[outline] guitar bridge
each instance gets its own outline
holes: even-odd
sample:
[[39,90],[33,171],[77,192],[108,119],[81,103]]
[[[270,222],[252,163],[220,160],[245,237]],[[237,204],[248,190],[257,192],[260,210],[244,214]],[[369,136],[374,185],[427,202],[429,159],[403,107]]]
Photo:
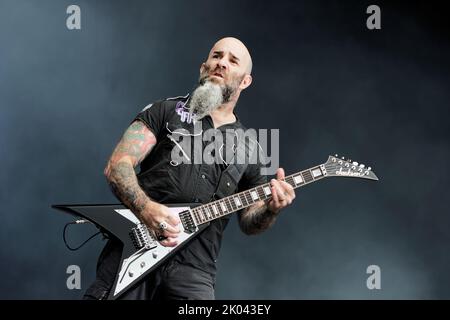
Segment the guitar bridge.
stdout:
[[144,248],[147,249],[151,249],[157,247],[157,241],[153,238],[145,224],[141,223],[139,223],[135,227],[131,229],[130,236],[133,243],[137,250],[138,249]]

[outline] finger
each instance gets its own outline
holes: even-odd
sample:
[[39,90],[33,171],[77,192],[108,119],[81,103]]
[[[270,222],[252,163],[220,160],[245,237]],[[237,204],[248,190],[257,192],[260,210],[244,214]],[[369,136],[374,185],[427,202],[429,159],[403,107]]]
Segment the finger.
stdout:
[[180,233],[180,228],[178,227],[174,227],[170,225],[167,225],[167,228],[163,231],[168,233],[170,234],[174,234],[176,235]]
[[295,193],[293,187],[288,183],[284,181],[281,181],[281,186],[283,189],[283,191],[287,193],[292,199],[295,198]]
[[275,186],[276,180],[272,179],[271,182],[271,187],[272,199],[275,205],[276,204],[279,202],[278,195],[277,191]]
[[[169,224],[168,224],[166,220],[164,220],[160,222],[155,224],[154,228],[156,229],[154,230],[159,230],[157,231],[161,233],[165,232],[177,234],[180,232],[180,228],[179,227],[175,227]],[[162,222],[166,222],[166,226],[165,229],[163,229],[161,228],[161,224]]]
[[270,207],[273,212],[277,212],[284,207],[283,206],[284,201],[281,201],[279,193],[277,189],[276,184],[277,182],[275,181],[272,188],[272,195],[274,195],[271,202],[269,204]]
[[173,233],[166,231],[165,231],[162,233],[164,237],[169,238],[177,238],[179,234],[180,233]]
[[284,180],[285,178],[285,173],[283,168],[278,168],[276,172],[277,181],[278,180]]
[[161,245],[168,247],[173,247],[177,245],[178,243],[177,239],[175,238],[167,238],[161,241],[160,242]]
[[176,227],[180,222],[179,216],[177,214],[173,214],[171,213],[166,217],[167,221],[171,226]]
[[282,202],[286,197],[287,196],[284,191],[282,187],[281,186],[280,181],[276,180],[273,180],[273,184],[276,190],[277,198],[279,202]]

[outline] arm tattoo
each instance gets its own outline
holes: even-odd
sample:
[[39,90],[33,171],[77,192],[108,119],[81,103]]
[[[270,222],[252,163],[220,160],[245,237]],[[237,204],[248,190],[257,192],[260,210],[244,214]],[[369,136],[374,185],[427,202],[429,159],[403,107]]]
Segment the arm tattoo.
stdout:
[[134,166],[135,167],[144,159],[151,150],[151,149],[156,143],[156,138],[150,130],[146,126],[143,122],[139,121],[134,121],[126,131],[124,135],[114,151],[111,157],[111,161],[117,161],[125,156],[131,158]]
[[137,180],[133,167],[128,163],[122,161],[111,167],[110,176],[109,174],[108,182],[113,192],[116,196],[119,199],[139,217],[140,217],[142,212],[149,200],[147,196],[140,187]]
[[272,226],[276,219],[276,214],[272,212],[267,209],[267,205],[265,203],[261,205],[257,204],[250,207],[244,210],[239,216],[239,222],[241,230],[248,235],[252,235],[260,233]]
[[142,211],[150,200],[139,185],[134,169],[146,156],[151,150],[156,143],[156,139],[152,132],[147,128],[145,124],[139,121],[135,121],[130,126],[115,149],[111,157],[105,170],[108,182],[114,194],[120,200],[127,206],[139,217]]

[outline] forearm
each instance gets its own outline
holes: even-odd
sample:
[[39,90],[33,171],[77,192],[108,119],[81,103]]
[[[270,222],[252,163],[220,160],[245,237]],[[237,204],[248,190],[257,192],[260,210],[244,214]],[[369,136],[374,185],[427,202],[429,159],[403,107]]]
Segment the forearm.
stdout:
[[151,201],[139,185],[134,169],[146,156],[151,150],[156,143],[156,139],[152,132],[147,128],[145,124],[140,121],[134,121],[126,131],[114,151],[109,160],[104,172],[111,188],[116,197],[121,201],[142,221],[142,213],[145,211],[152,212],[152,206],[158,206],[156,202]]
[[271,227],[274,223],[276,219],[277,214],[269,210],[267,204],[261,201],[261,202],[250,207],[244,210],[239,216],[239,222],[241,230],[246,234],[251,235],[258,234],[262,232]]
[[273,225],[281,209],[291,204],[295,197],[295,193],[293,188],[291,185],[284,181],[285,177],[283,169],[279,168],[277,171],[277,180],[273,179],[271,181],[271,190],[272,198],[267,202],[260,201],[243,211],[239,216],[239,221],[241,229],[244,233],[251,235],[260,233]]
[[120,161],[113,164],[109,164],[106,176],[109,184],[116,197],[121,201],[140,219],[144,210],[156,204],[146,195],[139,185],[137,178],[132,165],[128,162],[124,161]]

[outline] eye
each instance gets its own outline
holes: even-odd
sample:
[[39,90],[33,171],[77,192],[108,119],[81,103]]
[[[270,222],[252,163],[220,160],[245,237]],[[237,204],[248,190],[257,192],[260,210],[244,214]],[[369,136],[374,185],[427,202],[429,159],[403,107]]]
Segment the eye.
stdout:
[[232,64],[237,65],[238,65],[238,64],[237,60],[233,59],[231,61]]

